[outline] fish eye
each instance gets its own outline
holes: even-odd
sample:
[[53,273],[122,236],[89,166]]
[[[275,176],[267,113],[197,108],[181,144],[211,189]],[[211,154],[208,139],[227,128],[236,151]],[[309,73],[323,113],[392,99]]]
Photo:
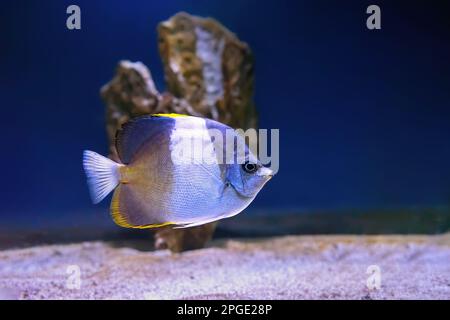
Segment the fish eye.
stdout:
[[243,170],[248,173],[254,173],[256,172],[258,168],[256,164],[252,163],[247,161],[248,162],[245,162],[242,166]]

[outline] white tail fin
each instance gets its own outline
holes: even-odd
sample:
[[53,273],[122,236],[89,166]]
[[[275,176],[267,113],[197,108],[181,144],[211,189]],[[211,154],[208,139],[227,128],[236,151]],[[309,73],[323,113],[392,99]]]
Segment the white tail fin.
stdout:
[[106,197],[119,183],[119,174],[118,167],[121,165],[107,158],[92,151],[86,150],[83,153],[83,165],[87,178],[91,198],[94,204],[98,203]]

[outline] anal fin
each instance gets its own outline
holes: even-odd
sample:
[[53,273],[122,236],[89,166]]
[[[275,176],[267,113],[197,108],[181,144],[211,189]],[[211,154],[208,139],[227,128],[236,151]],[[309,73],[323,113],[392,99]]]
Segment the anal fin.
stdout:
[[161,227],[176,224],[175,222],[167,221],[157,221],[154,217],[153,219],[147,215],[145,210],[132,193],[132,190],[129,185],[120,184],[115,190],[111,204],[111,212],[112,218],[116,224],[122,227],[127,228],[144,229]]

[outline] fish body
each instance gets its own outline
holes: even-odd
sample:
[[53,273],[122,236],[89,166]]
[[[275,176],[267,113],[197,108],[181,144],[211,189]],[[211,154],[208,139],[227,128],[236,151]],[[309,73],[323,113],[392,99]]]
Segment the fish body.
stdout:
[[[117,163],[92,151],[84,151],[83,164],[87,176],[89,189],[94,203],[99,202],[114,190],[114,194],[111,203],[111,213],[114,221],[120,226],[132,228],[148,228],[172,225],[179,227],[195,226],[236,215],[249,205],[264,185],[272,176],[271,170],[263,166],[246,146],[242,155],[238,153],[234,143],[242,138],[236,135],[233,140],[232,161],[227,161],[224,156],[227,152],[226,145],[231,143],[226,137],[226,133],[234,130],[223,124],[212,120],[196,117],[173,114],[162,114],[136,118],[123,126],[117,134],[116,146],[121,162]],[[243,155],[245,159],[237,159]]]

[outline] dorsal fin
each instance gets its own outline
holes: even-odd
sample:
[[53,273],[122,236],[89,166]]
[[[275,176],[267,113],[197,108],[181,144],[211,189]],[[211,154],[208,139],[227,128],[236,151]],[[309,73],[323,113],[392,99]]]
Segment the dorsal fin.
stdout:
[[175,118],[157,115],[149,115],[135,118],[124,124],[121,129],[116,132],[116,147],[121,163],[128,164],[132,161],[134,156],[143,145],[143,144],[151,139],[155,139],[156,144],[159,136],[160,139],[164,136],[169,137],[175,124]]

